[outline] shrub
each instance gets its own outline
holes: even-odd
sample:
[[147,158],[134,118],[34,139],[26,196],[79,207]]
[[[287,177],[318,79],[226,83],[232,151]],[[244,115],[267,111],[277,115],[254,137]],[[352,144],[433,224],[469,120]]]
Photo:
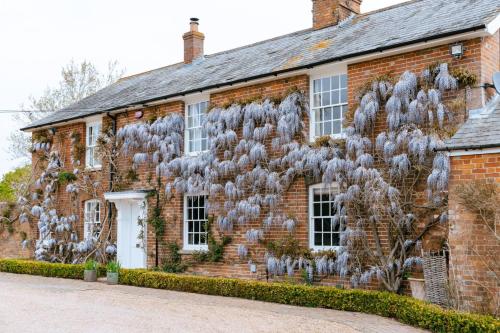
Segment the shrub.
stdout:
[[77,180],[77,176],[73,173],[71,172],[63,171],[61,172],[60,172],[58,176],[58,180],[60,184],[64,184],[75,181]]
[[[324,287],[250,281],[245,280],[213,278],[193,276],[178,275],[144,270],[135,270],[121,269],[118,283],[126,285],[230,297],[236,297],[255,300],[300,306],[325,308],[338,310],[360,312],[393,318],[403,323],[437,332],[500,332],[500,321],[493,317],[459,312],[448,310],[408,297],[386,292],[378,292],[355,289],[345,290],[332,287]],[[15,273],[79,279],[83,277],[83,265],[53,264],[21,260],[0,259],[0,271]]]
[[[84,269],[84,265],[77,265],[53,263],[41,262],[25,260],[4,259],[0,259],[0,271],[11,273],[35,275],[49,277],[55,277],[73,279],[83,279]],[[99,273],[104,275],[105,271],[100,268],[99,267]]]

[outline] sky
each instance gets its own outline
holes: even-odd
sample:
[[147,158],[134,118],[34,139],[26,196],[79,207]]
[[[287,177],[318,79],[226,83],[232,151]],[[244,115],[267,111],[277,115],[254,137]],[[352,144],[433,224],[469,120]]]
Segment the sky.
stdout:
[[[189,30],[189,18],[197,16],[200,20],[200,29],[205,35],[205,53],[209,54],[237,47],[311,27],[312,23],[312,0],[186,0],[182,1],[146,0],[139,1],[133,0],[0,0],[0,110],[16,110],[32,96],[40,96],[46,87],[57,85],[62,67],[71,60],[78,62],[88,60],[104,71],[109,61],[117,60],[126,70],[126,76],[183,61],[182,34]],[[20,125],[12,121],[10,114],[0,113],[0,175],[26,162],[12,159],[7,152],[9,133],[18,130]],[[362,13],[400,3],[406,0],[363,0]]]

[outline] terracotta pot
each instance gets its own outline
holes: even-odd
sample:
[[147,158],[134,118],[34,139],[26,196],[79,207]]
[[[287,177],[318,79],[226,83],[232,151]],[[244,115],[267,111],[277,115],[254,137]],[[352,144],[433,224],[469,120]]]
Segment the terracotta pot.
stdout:
[[412,297],[413,297],[420,300],[426,300],[425,285],[425,281],[424,279],[412,278],[408,278],[409,283],[410,281],[410,286],[412,293]]
[[95,270],[84,270],[84,281],[89,282],[96,282],[97,280],[97,271]]
[[119,273],[115,272],[116,273],[111,272],[107,272],[107,283],[111,285],[115,285],[118,284]]

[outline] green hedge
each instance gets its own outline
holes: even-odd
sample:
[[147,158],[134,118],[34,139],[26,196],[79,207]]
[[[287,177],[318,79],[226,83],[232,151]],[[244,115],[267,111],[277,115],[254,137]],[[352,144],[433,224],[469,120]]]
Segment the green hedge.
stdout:
[[[133,270],[121,269],[119,279],[120,284],[135,286],[211,295],[235,297],[262,301],[310,307],[316,307],[373,314],[386,317],[393,318],[403,323],[437,332],[500,332],[500,321],[492,317],[458,312],[445,309],[408,297],[385,292],[377,292],[354,289],[346,290],[329,287],[310,286],[278,283],[268,283],[234,279],[211,278],[194,276],[179,275],[143,270]],[[0,271],[15,273],[79,279],[83,278],[83,266],[56,264],[19,260],[0,260]]]
[[[25,274],[49,277],[54,277],[72,279],[83,279],[84,265],[77,265],[53,263],[25,260],[4,259],[0,259],[0,271],[19,274]],[[105,276],[106,272],[105,267],[99,267],[99,276]]]

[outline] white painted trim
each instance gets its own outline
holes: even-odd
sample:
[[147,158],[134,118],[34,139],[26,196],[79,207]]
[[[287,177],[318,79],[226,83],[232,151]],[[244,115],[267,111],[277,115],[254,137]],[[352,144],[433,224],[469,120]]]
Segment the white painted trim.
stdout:
[[327,185],[322,183],[310,185],[308,191],[308,208],[309,240],[309,248],[314,252],[329,250],[337,250],[341,246],[314,246],[314,238],[313,205],[313,193],[314,189],[325,189],[332,188],[338,191],[338,184],[335,182],[330,185]]
[[[316,66],[311,69],[302,69],[264,78],[252,80],[245,82],[208,90],[201,91],[201,94],[212,94],[235,89],[243,87],[277,80],[304,74],[309,75],[312,71],[317,69],[321,72],[321,68],[337,64],[346,64],[348,65],[391,56],[452,43],[482,37],[491,36],[490,30],[495,29],[497,23],[498,17],[489,24],[487,29],[467,33],[459,34],[447,37],[414,44],[382,51],[375,51],[366,55],[350,58],[343,61],[339,61],[328,64]],[[103,113],[101,116],[106,113],[113,114],[118,114],[128,111],[145,109],[144,107],[157,105],[175,101],[184,101],[185,97],[180,94],[177,96],[143,104],[124,107],[119,109]],[[26,130],[25,132],[31,132],[54,127],[58,127],[80,122],[85,122],[85,118],[81,118],[48,125]],[[189,94],[188,97],[198,95],[196,94]]]
[[87,164],[89,163],[88,155],[88,151],[87,151],[89,147],[88,145],[89,141],[88,142],[89,136],[89,128],[94,128],[94,126],[98,126],[99,128],[99,133],[97,133],[96,141],[96,145],[95,145],[90,148],[96,149],[97,147],[97,139],[101,133],[102,131],[102,116],[97,116],[99,117],[91,117],[86,119],[85,145],[85,168],[88,170],[100,170],[102,166],[102,161],[99,161],[99,164],[91,165]]
[[191,95],[191,97],[185,99],[184,110],[184,154],[187,156],[197,156],[209,150],[202,151],[198,151],[194,152],[188,151],[189,144],[188,127],[187,116],[188,118],[188,110],[189,106],[205,102],[207,102],[207,111],[209,111],[210,99],[210,95],[200,93],[196,95]]
[[96,115],[86,118],[84,118],[86,124],[89,125],[100,123],[102,124],[103,115],[101,114],[97,115]]
[[493,19],[490,23],[486,25],[486,30],[490,35],[494,35],[500,28],[500,14],[498,14],[495,19]]
[[97,199],[92,199],[84,201],[84,239],[87,239],[87,235],[85,232],[85,228],[87,224],[96,224],[96,221],[90,222],[89,223],[86,219],[89,212],[87,208],[87,205],[90,204],[95,203],[99,204],[99,221],[97,221],[100,227],[101,225],[102,227],[102,211],[103,213],[102,205],[101,201]]
[[[314,142],[317,137],[315,135],[315,127],[313,111],[314,85],[314,80],[340,75],[348,75],[348,67],[346,62],[342,63],[337,63],[315,68],[309,71],[309,137],[309,141]],[[346,136],[341,130],[341,133],[336,135],[331,135],[332,138],[336,139],[340,139]],[[347,89],[349,86],[349,77],[347,77]],[[347,104],[347,108],[349,108],[349,104]],[[343,124],[343,118],[342,121]]]
[[[142,191],[126,191],[124,192],[110,192],[104,193],[105,200],[114,203],[117,211],[116,219],[117,241],[117,258],[121,257],[123,242],[120,238],[122,234],[123,228],[122,224],[127,215],[131,213],[126,211],[131,205],[137,205],[139,210],[138,213],[138,218],[141,214],[140,207],[141,203],[145,203],[143,219],[147,220],[148,203],[146,199],[148,192]],[[136,268],[147,268],[147,224],[145,221],[143,232],[143,250],[144,254],[142,260],[141,267],[133,267]],[[131,246],[134,244],[127,244],[127,246]]]
[[105,200],[115,203],[116,201],[123,200],[129,200],[140,201],[144,200],[147,196],[149,192],[139,191],[127,191],[123,192],[108,192],[104,193],[104,196]]
[[208,200],[208,193],[204,191],[201,192],[196,194],[185,194],[183,197],[183,245],[182,250],[185,251],[208,251],[208,238],[207,240],[207,244],[205,245],[189,245],[188,243],[187,212],[187,197],[192,196],[206,196],[206,200]]
[[473,148],[466,150],[460,150],[448,152],[448,156],[452,157],[457,156],[481,155],[484,154],[495,154],[500,153],[500,147],[498,148],[478,149],[471,149]]
[[200,92],[192,94],[187,95],[182,98],[182,99],[186,105],[190,104],[194,104],[207,101],[208,103],[210,100],[210,93],[207,91],[202,91],[204,92]]

